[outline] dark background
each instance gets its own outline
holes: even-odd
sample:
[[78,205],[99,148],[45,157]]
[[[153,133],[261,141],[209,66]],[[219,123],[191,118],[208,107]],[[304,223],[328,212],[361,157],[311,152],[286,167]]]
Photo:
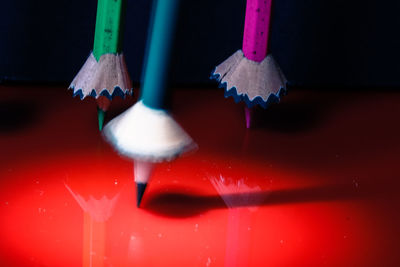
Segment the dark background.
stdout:
[[[292,85],[309,86],[378,87],[396,87],[400,85],[400,38],[398,33],[400,26],[400,1],[354,0],[323,1],[319,0],[274,0],[270,46],[271,51]],[[0,11],[0,81],[52,82],[70,82],[83,64],[92,48],[97,0],[2,0]],[[241,47],[244,20],[245,0],[182,0],[181,8],[172,68],[172,81],[181,84],[209,83],[208,77],[213,68]],[[152,0],[128,0],[128,5],[124,49],[132,79],[139,83]]]

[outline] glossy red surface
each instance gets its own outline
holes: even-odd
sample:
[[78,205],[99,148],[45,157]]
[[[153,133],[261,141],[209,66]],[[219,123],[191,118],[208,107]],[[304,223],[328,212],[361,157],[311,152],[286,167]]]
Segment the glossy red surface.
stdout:
[[[82,102],[61,87],[0,87],[0,266],[321,266],[398,266],[400,262],[398,251],[400,197],[398,193],[399,177],[400,128],[398,123],[400,92],[344,92],[293,91],[279,104],[264,112],[257,111],[254,120],[255,128],[245,130],[243,106],[223,97],[222,90],[193,89],[178,90],[173,100],[174,116],[199,144],[199,150],[175,161],[158,165],[144,196],[141,209],[136,208],[132,162],[119,157],[102,139],[97,129],[96,103],[89,99]],[[118,99],[112,103],[106,121],[134,103],[132,98],[124,102]]]

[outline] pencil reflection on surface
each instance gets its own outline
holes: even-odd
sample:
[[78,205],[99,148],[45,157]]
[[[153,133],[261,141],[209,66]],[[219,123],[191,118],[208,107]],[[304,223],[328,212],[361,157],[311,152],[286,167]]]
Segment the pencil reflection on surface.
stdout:
[[106,240],[106,222],[100,221],[95,221],[91,215],[87,212],[84,212],[83,235],[83,244],[82,267],[103,267],[106,258],[105,254]]
[[70,193],[77,202],[84,212],[88,213],[95,221],[102,222],[106,221],[111,217],[120,194],[119,192],[114,195],[111,199],[106,196],[105,195],[98,199],[90,195],[87,200],[83,197],[77,193],[73,191],[66,183],[65,186]]
[[66,188],[77,202],[84,212],[83,233],[83,260],[82,267],[102,267],[107,262],[107,258],[105,254],[106,244],[106,222],[112,215],[120,194],[118,191],[111,199],[104,195],[101,198],[97,199],[91,195],[86,199],[79,194],[75,192],[66,184],[64,184]]
[[[227,206],[228,208],[228,217],[226,243],[225,261],[223,265],[227,267],[244,266],[250,266],[250,251],[252,233],[251,230],[252,213],[258,209],[256,206],[264,201],[265,195],[259,194],[250,194],[253,193],[260,192],[263,190],[258,186],[251,187],[245,184],[245,179],[242,178],[238,180],[226,179],[221,174],[219,178],[211,177],[210,180],[212,184]],[[253,204],[255,206],[249,206],[249,204]]]

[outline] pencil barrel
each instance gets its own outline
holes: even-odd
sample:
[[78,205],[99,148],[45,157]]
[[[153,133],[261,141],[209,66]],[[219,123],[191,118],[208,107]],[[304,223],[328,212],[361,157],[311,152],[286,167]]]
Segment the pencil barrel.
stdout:
[[244,31],[243,40],[243,52],[246,58],[257,62],[261,62],[266,56],[268,51],[268,45],[270,25],[271,12],[272,0],[247,0]]
[[125,18],[126,0],[98,0],[95,32],[93,52],[95,59],[96,57],[97,62],[103,54],[112,53],[121,53],[122,49],[123,37],[123,31]]
[[175,26],[177,18],[179,5],[179,0],[156,0],[155,3],[149,36],[147,51],[147,56],[144,69],[143,78],[143,86],[141,95],[141,99],[146,106],[156,109],[164,109],[165,107],[166,89],[167,77],[169,73],[169,66],[171,55],[171,50],[173,42],[175,30]]

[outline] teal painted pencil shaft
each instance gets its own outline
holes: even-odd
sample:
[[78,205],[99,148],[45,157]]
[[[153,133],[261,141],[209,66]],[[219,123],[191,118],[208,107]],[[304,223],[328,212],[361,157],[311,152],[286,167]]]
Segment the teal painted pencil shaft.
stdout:
[[143,79],[143,85],[141,99],[146,106],[156,109],[164,109],[166,93],[166,85],[172,46],[175,30],[175,23],[177,19],[179,4],[179,0],[155,0],[155,7],[151,24],[152,26],[148,43],[147,59],[145,65]]

